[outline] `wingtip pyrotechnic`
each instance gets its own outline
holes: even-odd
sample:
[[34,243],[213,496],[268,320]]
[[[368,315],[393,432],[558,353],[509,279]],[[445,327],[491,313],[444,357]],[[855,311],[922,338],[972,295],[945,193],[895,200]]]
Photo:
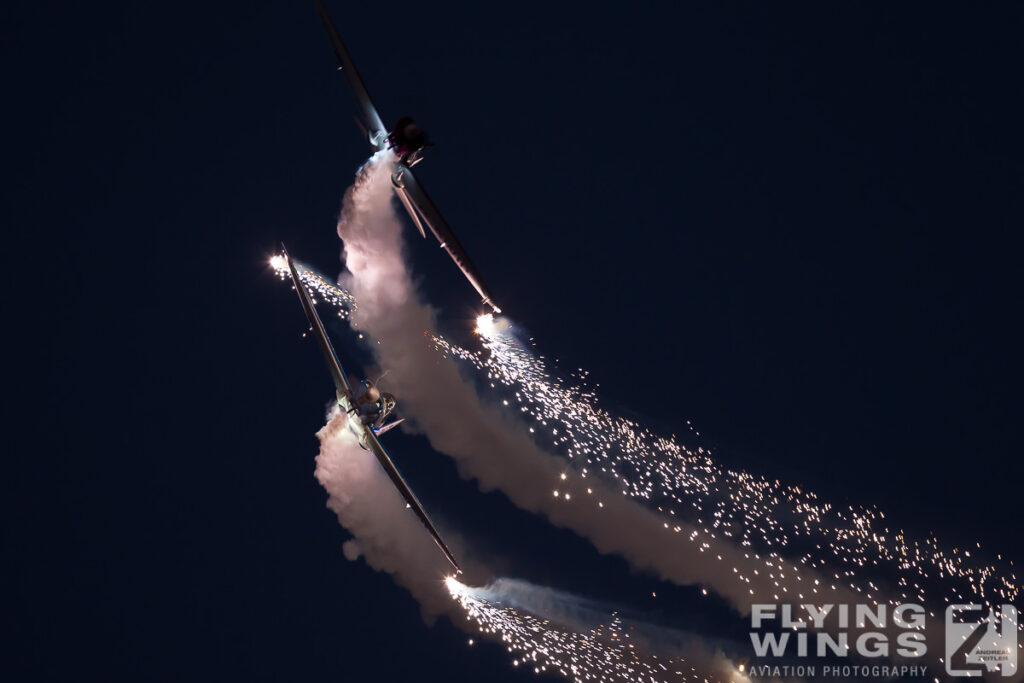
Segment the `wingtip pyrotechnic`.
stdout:
[[486,337],[493,336],[495,323],[494,318],[494,314],[490,313],[486,313],[477,317],[474,332],[479,335]]
[[[316,296],[317,300],[326,302],[335,308],[339,317],[346,319],[357,309],[356,302],[352,294],[328,280],[315,271],[295,261],[296,269],[300,279],[312,295]],[[281,280],[287,281],[291,277],[289,265],[290,256],[285,249],[282,254],[274,254],[269,259],[269,264]]]

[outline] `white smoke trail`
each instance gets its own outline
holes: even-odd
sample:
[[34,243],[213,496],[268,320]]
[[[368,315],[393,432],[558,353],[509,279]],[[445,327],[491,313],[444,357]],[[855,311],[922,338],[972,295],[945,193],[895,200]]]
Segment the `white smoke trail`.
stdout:
[[521,581],[500,579],[481,589],[470,588],[451,577],[442,582],[447,563],[368,451],[362,449],[347,427],[346,418],[334,409],[318,434],[321,444],[314,475],[329,493],[328,506],[355,538],[344,544],[345,557],[353,562],[361,557],[375,570],[387,572],[420,603],[422,614],[428,623],[444,612],[461,628],[497,637],[513,655],[513,665],[527,664],[538,671],[555,670],[575,681],[635,681],[642,673],[644,681],[737,681],[735,668],[723,653],[697,635],[653,627],[644,630],[617,617],[608,606]]
[[[328,423],[317,433],[321,446],[316,461],[315,476],[329,494],[327,506],[338,515],[340,523],[354,535],[355,539],[346,542],[344,548],[346,558],[353,561],[362,556],[372,568],[391,574],[399,584],[407,588],[421,605],[424,618],[429,621],[440,613],[459,614],[452,609],[442,579],[449,568],[447,562],[394,487],[371,453],[361,448],[347,426],[347,419],[335,407],[330,413]],[[448,541],[458,548],[457,539],[449,535]]]
[[[451,455],[463,477],[476,479],[483,491],[501,489],[518,508],[543,515],[557,526],[568,528],[590,540],[600,552],[623,555],[638,569],[651,571],[664,579],[684,585],[699,583],[711,586],[745,614],[754,593],[769,594],[778,580],[756,570],[765,566],[755,554],[701,535],[698,530],[682,522],[670,527],[660,516],[642,505],[624,498],[600,480],[588,479],[584,486],[592,491],[593,505],[566,505],[562,498],[555,498],[543,483],[565,481],[567,486],[584,487],[566,461],[540,450],[523,425],[481,401],[474,387],[463,380],[455,364],[440,362],[431,346],[424,341],[423,331],[434,330],[432,309],[419,302],[402,254],[402,227],[393,209],[390,176],[394,164],[387,153],[374,156],[362,169],[353,188],[346,193],[337,232],[342,239],[347,270],[342,282],[359,304],[351,316],[354,324],[377,340],[372,349],[379,365],[390,372],[389,380],[404,415],[412,416],[435,450]],[[811,582],[816,578],[813,572],[777,560],[777,572]]]
[[[403,401],[403,412],[430,426],[427,433],[465,455],[458,465],[465,476],[485,475],[484,487],[513,491],[522,502],[525,493],[534,491],[538,469],[551,478],[565,468],[559,460],[540,452],[520,429],[497,415],[484,412],[471,389],[450,365],[440,374],[423,372],[422,363],[438,366],[436,356],[422,335],[422,330],[431,329],[432,311],[418,302],[401,256],[401,229],[392,209],[389,183],[390,160],[379,155],[367,164],[346,196],[339,231],[345,242],[346,263],[351,273],[345,280],[359,305],[342,296],[353,323],[381,342],[373,346],[381,365],[391,371],[390,380]],[[318,436],[322,446],[317,458],[316,477],[329,493],[328,506],[355,537],[343,546],[349,560],[363,559],[375,569],[389,573],[419,601],[426,620],[445,613],[464,626],[464,602],[452,600],[445,587],[446,562],[369,453],[361,449],[335,408]],[[562,642],[567,646],[566,656],[573,657],[572,643],[585,644],[592,661],[569,666],[576,680],[613,680],[609,658],[618,646],[550,623],[552,617],[568,622],[569,597],[555,605],[549,591],[523,583],[498,583],[494,586],[516,586],[519,602],[528,605],[530,614],[513,608],[503,611],[506,626],[514,620],[537,620],[520,643],[554,662],[552,651],[540,643]],[[696,675],[696,664],[735,671],[722,656],[706,655],[699,636],[691,636],[695,657],[687,666],[687,676]],[[458,539],[447,529],[445,535],[471,575],[487,575],[479,563],[467,556]],[[456,439],[441,427],[453,418],[456,425],[469,428],[473,436],[467,440]],[[481,467],[477,449],[490,451],[498,462],[493,470]],[[679,680],[679,674],[660,669],[648,671],[650,680]],[[458,446],[473,444],[470,458]],[[441,412],[423,408],[433,402],[441,406]],[[536,511],[544,511],[540,496],[534,503]],[[591,619],[600,618],[600,611],[591,608]],[[619,675],[632,670],[631,665],[618,669]],[[645,652],[641,657],[659,658]],[[503,444],[495,453],[495,442]]]
[[[935,603],[936,597],[962,603],[967,595],[983,602],[987,595],[1012,603],[1020,592],[1012,564],[1001,567],[967,549],[944,549],[934,535],[916,540],[890,528],[884,512],[873,506],[851,505],[841,508],[821,500],[813,491],[726,468],[712,459],[709,451],[684,447],[673,438],[663,438],[631,420],[611,415],[598,406],[598,396],[583,383],[567,383],[548,368],[545,360],[517,337],[510,322],[487,315],[477,320],[484,353],[456,346],[434,334],[431,338],[441,357],[464,362],[489,381],[492,392],[507,392],[509,405],[539,438],[567,455],[584,479],[588,472],[615,478],[622,494],[656,507],[665,521],[678,533],[676,509],[696,518],[702,535],[714,539],[717,534],[744,547],[769,547],[764,559],[770,578],[774,564],[795,541],[799,563],[831,575],[830,582],[845,584],[869,601],[881,596],[872,576],[896,588],[889,601],[913,599],[922,604]],[[302,268],[299,275],[344,318],[355,303],[351,294]],[[571,484],[560,480],[554,496],[587,500]],[[283,257],[271,260],[283,281],[289,278]],[[569,374],[583,381],[587,374],[581,369]],[[708,550],[703,540],[699,539],[698,551]],[[813,549],[801,537],[815,541]],[[776,601],[781,588],[770,597]],[[631,472],[621,477],[619,469]]]
[[[402,256],[401,226],[393,211],[390,186],[391,158],[380,154],[366,165],[346,197],[338,231],[344,242],[347,273],[343,280],[361,306],[351,314],[353,323],[379,341],[373,348],[378,364],[391,372],[390,380],[404,413],[414,418],[435,449],[453,456],[463,477],[476,479],[483,490],[501,489],[516,506],[538,514],[591,540],[600,552],[624,555],[634,567],[649,570],[665,579],[682,584],[703,583],[727,598],[738,611],[745,614],[755,597],[780,596],[784,599],[856,603],[858,597],[840,580],[837,587],[811,568],[786,561],[773,553],[769,562],[747,547],[716,538],[706,530],[676,520],[671,526],[660,516],[592,477],[583,483],[565,461],[540,450],[520,423],[481,402],[474,388],[463,380],[455,364],[439,362],[435,351],[424,343],[423,330],[433,330],[433,310],[418,301]],[[316,474],[332,495],[330,505],[359,540],[346,549],[350,557],[361,551],[373,567],[390,572],[419,599],[427,614],[447,611],[439,578],[445,568],[436,551],[410,514],[392,519],[365,511],[382,509],[380,497],[352,498],[352,484],[373,473],[345,465],[345,454],[353,448],[365,462],[366,454],[339,435],[332,436],[328,425]],[[584,488],[600,505],[565,505],[569,495],[552,497],[542,482],[558,482],[579,501]]]
[[519,580],[501,578],[481,588],[467,586],[450,577],[446,582],[451,593],[483,631],[498,635],[514,658],[512,664],[532,667],[537,674],[550,669],[577,681],[695,680],[742,681],[743,677],[720,647],[701,636],[633,619],[624,618],[607,605]]

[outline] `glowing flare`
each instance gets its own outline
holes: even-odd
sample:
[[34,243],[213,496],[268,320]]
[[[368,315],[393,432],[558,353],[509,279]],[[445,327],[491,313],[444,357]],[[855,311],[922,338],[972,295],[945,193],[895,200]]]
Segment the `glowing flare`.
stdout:
[[488,313],[477,317],[476,322],[476,327],[474,332],[486,338],[494,337],[495,331],[495,324],[493,314]]

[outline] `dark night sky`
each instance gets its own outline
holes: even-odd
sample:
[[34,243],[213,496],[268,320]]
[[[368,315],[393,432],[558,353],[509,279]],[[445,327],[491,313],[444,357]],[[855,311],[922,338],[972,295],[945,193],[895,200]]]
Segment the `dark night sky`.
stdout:
[[[473,4],[460,8],[401,2],[328,5],[386,119],[413,113],[437,142],[420,175],[507,311],[535,335],[543,351],[590,370],[605,400],[671,432],[690,418],[729,465],[808,485],[832,501],[880,504],[901,526],[957,543],[972,540],[1021,560],[1019,415],[1022,409],[1021,228],[1024,223],[1020,4],[681,3],[671,10],[630,2],[614,8]],[[340,270],[333,227],[341,196],[367,151],[352,120],[354,108],[310,3],[44,4],[18,2],[2,11],[5,132],[4,219],[7,246],[8,394],[2,532],[7,644],[16,680],[527,680],[496,646],[469,648],[448,624],[425,628],[413,600],[387,578],[341,556],[346,533],[324,507],[326,495],[312,477],[315,439],[330,388],[318,355],[298,338],[303,325],[295,295],[268,272],[265,261],[278,241],[327,274]],[[390,446],[429,505],[501,548],[503,538],[522,535],[518,549],[503,549],[517,574],[587,593],[648,594],[650,580],[630,576],[625,564],[459,480],[451,463],[414,437],[400,436]],[[416,244],[416,268],[447,329],[464,331],[477,299],[435,247]],[[581,574],[556,573],[551,557]]]

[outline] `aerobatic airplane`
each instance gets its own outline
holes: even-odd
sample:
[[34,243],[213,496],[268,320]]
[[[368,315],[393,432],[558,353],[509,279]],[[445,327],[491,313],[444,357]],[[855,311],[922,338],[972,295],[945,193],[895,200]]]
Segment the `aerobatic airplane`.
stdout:
[[410,169],[421,160],[424,149],[433,144],[415,121],[409,116],[401,117],[389,132],[372,101],[347,49],[342,41],[321,0],[314,0],[329,37],[340,69],[345,76],[358,103],[361,116],[356,119],[365,134],[372,148],[376,151],[391,149],[399,160],[392,176],[392,183],[396,194],[422,236],[426,237],[424,225],[432,232],[482,298],[484,304],[488,305],[497,313],[501,312],[476,268],[433,202]]
[[367,379],[360,383],[358,395],[354,394],[330,341],[308,294],[286,249],[284,253],[296,291],[334,382],[338,405],[346,416],[348,429],[355,435],[361,447],[372,452],[399,492],[430,534],[434,541],[457,572],[461,572],[459,565],[424,510],[383,447],[377,437],[398,425],[403,420],[397,420],[384,424],[396,406],[395,398],[390,394],[382,392]]

